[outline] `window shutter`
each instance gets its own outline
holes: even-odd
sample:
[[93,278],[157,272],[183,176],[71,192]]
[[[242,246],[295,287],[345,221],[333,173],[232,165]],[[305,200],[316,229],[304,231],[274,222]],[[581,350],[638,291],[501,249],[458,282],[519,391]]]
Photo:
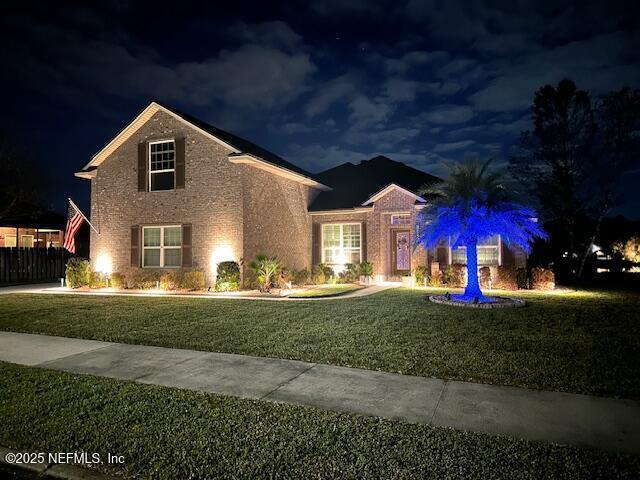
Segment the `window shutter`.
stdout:
[[138,177],[138,191],[148,191],[147,184],[147,172],[148,146],[147,142],[143,142],[138,144],[138,165],[137,169]]
[[131,259],[130,257],[132,267],[139,267],[141,258],[140,253],[140,229],[138,225],[131,226]]
[[361,225],[361,247],[362,255],[361,262],[366,262],[367,260],[367,226],[366,222],[362,222]]
[[175,180],[176,189],[181,189],[185,188],[185,138],[175,138],[175,160],[176,158],[175,167],[176,171],[175,172],[176,177]]
[[313,223],[312,228],[312,265],[315,265],[321,262],[321,223]]
[[182,267],[192,267],[192,224],[182,224]]

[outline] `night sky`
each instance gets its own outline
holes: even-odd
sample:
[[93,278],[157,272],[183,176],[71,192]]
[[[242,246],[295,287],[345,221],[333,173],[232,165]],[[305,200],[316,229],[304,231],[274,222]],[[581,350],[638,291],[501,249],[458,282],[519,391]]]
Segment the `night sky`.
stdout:
[[[446,162],[493,157],[503,163],[512,155],[519,132],[530,128],[529,110],[535,89],[568,77],[595,95],[626,86],[640,87],[640,11],[629,2],[503,1],[390,1],[344,0],[340,1],[291,1],[280,6],[267,2],[172,2],[165,8],[158,2],[93,2],[15,2],[18,6],[4,8],[0,21],[2,102],[0,130],[21,145],[26,146],[51,181],[46,203],[64,212],[65,197],[72,196],[82,207],[88,204],[89,183],[72,175],[153,99],[162,102],[251,140],[312,172],[382,154],[437,175],[444,175]],[[640,167],[625,179],[626,202],[615,212],[640,219],[640,196],[631,187],[640,184]]]

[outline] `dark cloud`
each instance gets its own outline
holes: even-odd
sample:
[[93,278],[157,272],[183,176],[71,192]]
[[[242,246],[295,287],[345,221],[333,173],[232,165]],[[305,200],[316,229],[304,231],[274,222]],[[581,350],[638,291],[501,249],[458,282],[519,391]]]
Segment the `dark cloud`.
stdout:
[[422,0],[385,1],[353,0],[319,0],[310,2],[202,4],[196,12],[188,7],[168,9],[147,2],[105,2],[93,5],[64,2],[8,5],[0,22],[2,86],[7,95],[0,127],[29,139],[39,156],[53,158],[45,166],[60,176],[60,198],[78,187],[71,175],[76,168],[151,99],[159,99],[262,144],[313,171],[380,153],[442,175],[447,162],[495,156],[502,162],[510,154],[521,131],[532,127],[529,111],[535,89],[566,77],[596,94],[640,83],[640,48],[637,5],[626,2],[548,0],[515,2]]

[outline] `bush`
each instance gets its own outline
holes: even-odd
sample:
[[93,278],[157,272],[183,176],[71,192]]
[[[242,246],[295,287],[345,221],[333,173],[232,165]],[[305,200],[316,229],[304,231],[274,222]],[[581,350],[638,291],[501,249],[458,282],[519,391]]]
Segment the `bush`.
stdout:
[[250,262],[248,266],[252,271],[257,282],[261,292],[269,292],[276,278],[276,276],[282,268],[280,262],[274,257],[268,257],[263,254],[258,254],[254,260]]
[[443,272],[443,281],[445,285],[456,288],[460,288],[465,286],[466,265],[462,264],[453,264],[447,266]]
[[535,290],[553,290],[555,287],[555,278],[554,274],[551,270],[543,268],[533,268],[531,272],[531,288]]
[[308,284],[310,280],[311,275],[309,271],[305,268],[301,270],[294,270],[292,273],[292,281],[294,285],[302,286]]
[[180,271],[169,271],[161,274],[159,281],[159,285],[162,290],[174,290],[179,288],[181,284],[182,280],[181,276]]
[[292,273],[284,266],[275,276],[274,284],[277,288],[281,289],[285,289],[289,288],[292,281]]
[[497,272],[496,279],[493,280],[493,288],[497,289],[508,290],[518,290],[517,273],[515,267],[509,266],[497,266]]
[[443,286],[443,273],[439,270],[432,275],[431,274],[427,281],[428,286],[433,287],[439,287]]
[[425,286],[429,283],[430,279],[430,272],[429,267],[423,265],[421,266],[417,266],[414,270],[414,274],[416,285]]
[[516,279],[517,285],[519,289],[528,289],[529,287],[529,281],[526,269],[521,267],[516,270]]
[[203,290],[205,287],[205,275],[203,271],[196,270],[192,270],[184,273],[181,285],[183,289],[190,290]]
[[107,277],[103,274],[95,271],[91,273],[89,287],[93,289],[102,288],[107,288]]
[[316,265],[312,267],[312,277],[311,279],[313,284],[322,284],[327,283],[331,281],[335,275],[333,269],[329,266],[325,264],[321,263]]
[[373,276],[373,270],[374,272],[373,263],[371,262],[363,262],[359,264],[359,275],[361,276],[365,276],[369,277]]
[[90,285],[92,279],[91,274],[91,267],[89,261],[85,259],[75,257],[70,259],[66,266],[66,271],[65,273],[67,286],[73,288],[77,288]]
[[481,289],[492,289],[492,284],[491,271],[488,266],[484,266],[479,269],[479,281]]
[[225,261],[218,264],[215,288],[216,291],[234,291],[239,289],[240,283],[240,267],[238,263],[233,261]]
[[128,288],[134,289],[138,289],[143,290],[156,288],[157,284],[160,280],[160,273],[154,271],[150,271],[142,269],[136,269],[128,276],[127,280],[127,284]]
[[339,279],[340,283],[353,283],[357,282],[359,278],[360,272],[359,264],[355,264],[347,263],[344,270],[339,274]]
[[125,280],[123,275],[120,273],[116,272],[110,275],[110,286],[116,289],[120,289],[124,288],[125,284]]

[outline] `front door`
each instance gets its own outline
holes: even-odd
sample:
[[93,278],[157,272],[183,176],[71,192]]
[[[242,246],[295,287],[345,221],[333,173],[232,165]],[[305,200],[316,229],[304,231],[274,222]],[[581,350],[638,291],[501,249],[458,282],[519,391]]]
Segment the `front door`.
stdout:
[[392,268],[393,275],[406,275],[410,273],[411,265],[411,245],[410,230],[392,230],[391,254]]

